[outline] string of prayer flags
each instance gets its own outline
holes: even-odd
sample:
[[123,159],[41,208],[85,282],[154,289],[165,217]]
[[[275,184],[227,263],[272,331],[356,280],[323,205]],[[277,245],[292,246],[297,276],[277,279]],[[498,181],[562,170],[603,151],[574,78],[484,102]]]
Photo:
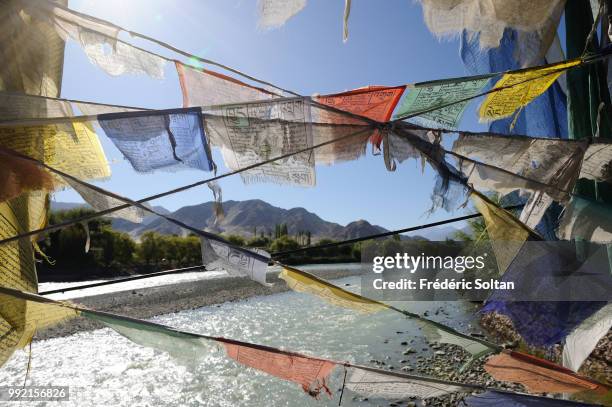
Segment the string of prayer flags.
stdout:
[[334,305],[355,310],[364,313],[372,313],[388,309],[388,307],[381,303],[347,291],[325,281],[293,268],[284,267],[278,277],[285,281],[290,289],[294,291],[314,295]]
[[[313,145],[310,101],[306,98],[293,98],[276,101],[258,102],[226,106],[214,106],[207,111],[205,125],[212,145],[221,149],[225,165],[232,170],[242,169],[284,154],[307,149]],[[314,165],[315,165],[314,151],[306,151],[277,161],[261,165],[240,173],[244,184],[267,182],[305,186],[314,186],[316,182]]]
[[130,340],[142,346],[154,348],[166,352],[175,357],[185,359],[202,357],[204,352],[216,350],[222,346],[225,350],[228,357],[245,366],[253,368],[282,379],[300,384],[307,393],[316,398],[323,389],[331,396],[326,383],[328,377],[337,364],[331,361],[306,356],[258,345],[226,339],[188,333],[180,331],[161,325],[126,317],[94,311],[82,310],[82,316],[101,322]]
[[333,397],[328,386],[332,372],[337,366],[341,366],[351,373],[345,384],[347,389],[369,397],[404,399],[417,397],[422,398],[429,398],[457,392],[470,392],[484,388],[478,385],[453,382],[422,376],[411,375],[305,355],[272,347],[229,339],[182,331],[163,325],[115,314],[85,309],[73,304],[51,300],[38,295],[0,287],[0,298],[6,297],[17,300],[37,304],[35,310],[40,311],[38,315],[51,316],[49,307],[53,307],[56,317],[53,322],[79,315],[102,323],[138,345],[154,348],[166,352],[175,357],[196,359],[211,351],[215,351],[224,348],[228,357],[243,365],[300,385],[311,397],[318,397],[322,391]]
[[447,394],[459,392],[472,392],[475,387],[435,379],[415,376],[410,376],[388,372],[382,373],[363,369],[356,367],[352,367],[352,373],[346,381],[346,388],[367,398],[380,398],[390,400],[405,400],[413,398],[425,399],[442,396]]
[[583,63],[580,59],[572,60],[555,64],[533,68],[515,72],[507,73],[499,80],[483,102],[480,108],[479,113],[480,118],[485,121],[501,119],[510,116],[518,109],[525,106],[542,94],[568,69]]
[[579,376],[570,370],[534,356],[512,351],[505,351],[488,359],[484,367],[487,372],[497,380],[523,384],[530,393],[562,393],[573,394],[583,392],[592,392],[601,397],[611,390],[606,386],[585,377]]
[[119,114],[103,114],[98,116],[98,122],[106,134],[129,161],[135,170],[139,172],[150,172],[158,169],[173,170],[187,167],[208,171],[213,170],[213,164],[202,122],[201,108],[186,108],[143,112],[130,112]]
[[14,198],[25,192],[42,190],[46,191],[50,191],[54,190],[54,182],[53,177],[49,173],[32,163],[21,160],[15,157],[13,152],[0,146],[0,173],[3,174],[0,180],[0,202]]
[[399,119],[409,116],[416,116],[427,124],[432,123],[436,126],[440,126],[449,129],[455,129],[459,124],[466,107],[470,100],[483,92],[483,90],[493,75],[487,75],[479,77],[461,78],[420,83],[408,87],[409,90],[395,113],[394,118]]
[[266,282],[267,267],[270,260],[270,255],[263,250],[257,249],[238,249],[222,242],[211,239],[201,236],[201,242],[202,260],[203,264],[207,270],[224,270],[233,276],[247,277],[263,285],[269,286],[273,285]]
[[[35,163],[64,178],[68,179],[72,183],[80,185],[81,189],[88,191],[89,196],[101,201],[101,195],[113,199],[102,203],[106,204],[119,201],[142,210],[150,212],[178,226],[194,233],[202,238],[202,253],[204,266],[211,269],[219,267],[234,275],[247,276],[261,283],[266,285],[266,268],[271,256],[264,251],[255,249],[251,250],[232,245],[224,239],[186,224],[167,215],[158,212],[151,208],[146,206],[139,202],[128,199],[78,179],[52,167],[34,158],[24,157],[23,158]],[[111,214],[113,208],[107,208]],[[13,237],[20,233],[13,233]]]
[[223,105],[235,103],[240,103],[271,99],[277,95],[266,90],[249,85],[238,80],[222,74],[208,70],[187,66],[181,63],[177,62],[175,63],[183,96],[183,107],[196,106],[204,106]]
[[595,407],[595,404],[587,404],[574,401],[545,397],[534,396],[523,394],[513,393],[502,391],[489,390],[488,392],[470,396],[463,400],[466,407],[489,407],[493,405],[500,407]]
[[579,370],[581,366],[595,348],[600,340],[609,332],[612,327],[612,304],[608,304],[586,319],[567,336],[564,343],[562,361],[563,359],[563,366],[568,368],[575,372]]
[[605,243],[612,243],[612,212],[608,205],[603,203],[574,196],[566,206],[564,210],[557,234],[560,239],[569,240],[585,240],[589,242]]
[[243,365],[259,370],[284,380],[299,384],[306,393],[313,397],[317,398],[323,390],[331,397],[331,393],[327,385],[328,377],[336,366],[335,362],[327,360],[304,356],[261,346],[247,345],[232,341],[222,341],[228,357]]

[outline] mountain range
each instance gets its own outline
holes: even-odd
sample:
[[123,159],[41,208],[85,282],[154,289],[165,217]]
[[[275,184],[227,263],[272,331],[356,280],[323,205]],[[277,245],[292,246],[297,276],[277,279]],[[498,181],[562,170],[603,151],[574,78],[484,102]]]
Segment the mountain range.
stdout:
[[[249,238],[255,234],[274,235],[276,225],[286,224],[289,235],[296,235],[301,232],[310,232],[313,242],[327,237],[336,240],[346,240],[374,234],[387,232],[389,230],[377,225],[373,225],[365,220],[356,220],[344,226],[337,223],[324,220],[317,215],[301,207],[288,209],[279,208],[259,199],[239,201],[228,200],[222,203],[225,215],[223,219],[215,223],[214,208],[214,203],[210,202],[189,206],[185,206],[173,212],[159,206],[153,208],[161,213],[167,214],[180,221],[198,228],[215,233],[237,234]],[[163,234],[185,235],[186,231],[162,218],[150,214],[140,223],[135,223],[122,219],[112,219],[113,229],[127,233],[136,239],[148,230]],[[416,239],[443,240],[447,237],[451,237],[458,229],[451,226],[446,226],[428,230],[419,231],[419,235],[402,236],[403,239]],[[62,210],[87,206],[85,204],[58,202],[52,202],[51,210]]]

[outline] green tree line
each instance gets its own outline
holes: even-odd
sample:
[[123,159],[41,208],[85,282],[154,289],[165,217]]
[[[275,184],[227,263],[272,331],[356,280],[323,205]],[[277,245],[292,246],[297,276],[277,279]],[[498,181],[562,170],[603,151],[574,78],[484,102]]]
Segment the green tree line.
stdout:
[[[38,245],[50,261],[39,259],[39,273],[43,280],[66,277],[85,279],[97,276],[108,276],[192,266],[201,264],[201,251],[199,238],[193,234],[187,236],[165,235],[150,231],[141,235],[138,242],[129,235],[112,229],[111,220],[107,218],[99,218],[90,221],[86,225],[78,224],[49,233]],[[262,227],[258,235],[255,227],[252,236],[248,238],[235,234],[228,234],[222,236],[233,244],[245,247],[261,248],[271,253],[289,251],[317,244],[334,243],[332,239],[323,239],[313,244],[310,231],[299,231],[293,236],[289,235],[286,224],[275,225],[274,233],[265,234]],[[361,244],[349,244],[322,249],[316,249],[283,257],[282,260],[289,264],[361,261]],[[93,213],[89,208],[74,208],[69,210],[55,211],[50,214],[49,224],[56,224]],[[87,230],[89,234],[89,249],[86,253]]]

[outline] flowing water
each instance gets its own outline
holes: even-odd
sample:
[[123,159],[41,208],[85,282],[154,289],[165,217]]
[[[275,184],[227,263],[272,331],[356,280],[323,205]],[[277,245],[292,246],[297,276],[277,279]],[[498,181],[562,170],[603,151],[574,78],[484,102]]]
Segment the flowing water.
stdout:
[[[58,403],[32,403],[27,405],[98,406],[310,406],[337,405],[343,372],[342,368],[337,368],[331,381],[333,400],[324,395],[317,401],[304,393],[299,386],[239,365],[226,357],[223,352],[205,352],[196,360],[177,359],[163,352],[138,346],[108,328],[90,332],[82,332],[66,337],[33,342],[32,363],[28,381],[30,385],[70,386],[70,401]],[[291,292],[287,292],[155,317],[154,321],[190,331],[259,343],[338,360],[373,365],[373,360],[385,362],[384,369],[392,366],[398,372],[401,359],[414,359],[417,355],[403,356],[404,342],[425,355],[425,341],[415,323],[395,312],[386,311],[371,315],[364,315],[328,304],[312,296]],[[467,303],[417,302],[400,305],[420,314],[428,309],[431,318],[446,323],[466,332],[471,331],[475,306]],[[23,385],[28,358],[26,351],[19,351],[0,371],[0,382],[4,385]],[[342,405],[389,405],[384,402],[364,401],[347,391],[344,395]],[[335,282],[350,289],[359,289],[359,277],[349,277]]]

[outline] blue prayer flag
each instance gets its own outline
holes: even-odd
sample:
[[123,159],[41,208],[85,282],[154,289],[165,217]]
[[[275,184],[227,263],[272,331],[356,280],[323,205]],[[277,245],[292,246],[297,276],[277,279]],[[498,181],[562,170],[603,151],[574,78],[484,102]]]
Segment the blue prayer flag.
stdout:
[[130,162],[135,170],[139,172],[148,172],[160,169],[173,170],[184,167],[210,171],[214,168],[203,125],[201,108],[197,107],[180,109],[103,114],[98,116],[99,123],[108,137]]

